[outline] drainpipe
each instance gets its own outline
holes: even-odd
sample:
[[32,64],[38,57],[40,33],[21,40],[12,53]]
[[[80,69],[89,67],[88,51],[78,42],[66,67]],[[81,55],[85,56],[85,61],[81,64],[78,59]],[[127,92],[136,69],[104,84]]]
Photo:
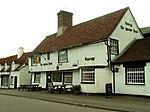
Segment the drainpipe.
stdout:
[[113,92],[115,95],[115,70],[113,65],[111,70],[113,74]]
[[110,49],[110,45],[108,43],[108,38],[105,42],[105,45],[107,45],[107,53],[108,61],[107,59],[108,65],[108,67],[111,67],[111,60]]
[[108,61],[107,59],[108,63],[108,67],[110,67],[110,69],[113,75],[113,80],[112,78],[113,83],[112,81],[113,87],[113,92],[115,95],[115,73],[114,66],[112,66],[111,58],[111,54],[110,51],[111,53],[110,49],[110,45],[108,43],[109,40],[107,38],[107,41],[105,41],[105,45],[107,45],[107,51]]

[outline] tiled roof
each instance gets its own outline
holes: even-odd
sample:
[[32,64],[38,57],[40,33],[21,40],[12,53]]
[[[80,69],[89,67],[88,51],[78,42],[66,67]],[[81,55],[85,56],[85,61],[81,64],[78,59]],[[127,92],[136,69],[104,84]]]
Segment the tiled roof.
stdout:
[[5,58],[1,58],[0,60],[0,64],[5,64],[3,63],[11,64],[12,62],[13,61],[17,59],[17,55],[12,55],[14,56],[10,56]]
[[14,63],[20,64],[25,63],[30,55],[32,53],[30,52],[26,53],[24,53],[19,59],[13,60],[16,62]]
[[134,42],[121,56],[114,61],[114,63],[125,63],[129,62],[142,61],[150,61],[150,36],[149,38],[147,37],[148,38],[139,39]]
[[78,46],[89,43],[98,41],[107,39],[112,33],[124,15],[125,13],[129,8],[125,8],[118,11],[114,12],[113,12],[109,14],[99,17],[83,23],[70,27],[63,33],[63,35],[56,37],[57,34],[56,33],[48,36],[35,48],[34,52],[41,53],[45,53],[59,50],[67,48],[72,48],[70,47]]
[[[5,58],[1,58],[0,60],[0,64],[3,64],[3,66],[6,62],[9,66],[13,61],[17,64],[18,64],[20,65],[16,68],[19,69],[19,66],[20,68],[22,64],[23,66],[24,62],[25,64],[27,60],[31,53],[32,52],[27,52],[29,53],[24,53],[21,57],[17,59],[17,55],[10,56]],[[10,67],[11,68],[10,66],[7,70],[8,71],[10,71]],[[1,71],[2,73],[2,70]]]

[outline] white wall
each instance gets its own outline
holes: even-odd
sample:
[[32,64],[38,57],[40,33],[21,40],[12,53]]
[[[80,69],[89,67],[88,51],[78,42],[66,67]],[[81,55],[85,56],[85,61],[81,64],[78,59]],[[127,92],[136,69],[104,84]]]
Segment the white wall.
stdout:
[[10,83],[10,88],[14,88],[14,81],[14,77],[17,76],[17,87],[21,86],[19,85],[30,84],[30,79],[31,77],[29,73],[28,72],[29,68],[26,64],[26,66],[21,69],[22,70],[16,71],[12,71],[10,74],[10,76],[9,83],[11,79],[11,76],[13,76],[13,82],[11,85]]
[[120,65],[119,71],[120,72],[116,73],[115,77],[116,75],[116,93],[124,94],[139,95],[145,95],[150,96],[150,80],[149,82],[150,77],[149,72],[150,74],[150,63],[147,63],[145,67],[145,85],[125,85],[125,67],[124,69],[123,65]]
[[81,84],[82,92],[89,93],[105,93],[106,92],[105,88],[105,84],[108,83],[112,83],[112,77],[110,72],[112,72],[107,68],[99,68],[95,69],[95,84]]
[[[114,31],[111,35],[110,38],[116,39],[119,40],[119,53],[121,53],[130,43],[136,39],[143,38],[143,37],[133,17],[129,9],[125,14],[124,16]],[[126,28],[132,29],[132,31],[126,31]],[[132,26],[132,27],[128,25],[126,25],[126,22],[131,24]],[[138,33],[134,33],[133,30],[133,29],[137,31],[138,31]],[[121,26],[125,27],[123,28],[125,29],[121,29]],[[111,57],[114,58],[114,56]]]
[[[14,71],[10,73],[9,80],[10,88],[14,88],[14,77],[17,76],[17,87],[21,86],[20,85],[20,75],[19,71]],[[11,85],[11,76],[13,76],[13,83]]]
[[28,71],[29,71],[29,66],[27,65],[21,69],[20,72],[20,84],[30,84],[30,81],[31,77]]
[[[69,49],[68,50],[68,62],[66,63],[58,63],[58,52],[54,52],[50,53],[50,58],[52,59],[48,60],[48,61],[52,63],[52,65],[48,65],[42,66],[40,64],[36,66],[31,66],[31,57],[29,60],[29,70],[38,72],[43,71],[51,71],[49,70],[53,71],[57,70],[56,68],[57,64],[59,66],[59,70],[78,69],[76,68],[79,68],[81,66],[98,66],[96,65],[103,66],[107,66],[107,48],[104,42],[100,42],[102,43],[99,43],[88,45],[77,47]],[[42,57],[46,57],[46,54],[43,54],[43,56],[41,56],[41,63],[45,63],[45,59]],[[91,61],[87,61],[86,62],[85,57],[90,58],[95,58],[95,60],[93,61],[89,60]],[[79,66],[74,67],[73,68],[73,64],[77,64]]]
[[31,73],[32,77],[32,84],[35,85],[33,84],[38,84],[40,87],[45,88],[46,88],[46,72],[41,72],[40,83],[35,83],[34,80],[34,75],[35,77],[34,73]]

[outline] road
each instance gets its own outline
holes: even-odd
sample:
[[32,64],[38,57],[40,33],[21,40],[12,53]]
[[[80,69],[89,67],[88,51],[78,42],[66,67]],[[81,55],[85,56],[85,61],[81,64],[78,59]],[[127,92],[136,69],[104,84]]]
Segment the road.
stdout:
[[113,112],[115,111],[104,110],[91,108],[78,106],[73,105],[69,105],[60,103],[50,102],[41,100],[26,98],[13,96],[1,95],[0,96],[0,112]]

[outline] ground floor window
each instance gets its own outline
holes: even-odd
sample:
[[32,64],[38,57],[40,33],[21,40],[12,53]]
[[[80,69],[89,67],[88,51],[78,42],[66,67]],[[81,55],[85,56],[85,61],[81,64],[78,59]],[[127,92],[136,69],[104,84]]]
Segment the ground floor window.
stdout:
[[52,81],[55,82],[62,82],[62,73],[52,73]]
[[34,76],[34,83],[40,83],[41,73],[35,73]]
[[1,85],[4,86],[8,87],[9,80],[9,76],[5,75],[2,75],[1,78]]
[[72,72],[65,72],[64,74],[63,72],[64,78],[64,83],[67,84],[71,84],[72,82],[73,77]]
[[82,72],[81,78],[82,76],[81,80],[82,78],[82,83],[94,83],[95,81],[95,69],[90,67],[86,67],[88,68],[84,68],[83,67]]
[[145,78],[144,67],[139,67],[135,68],[131,67],[133,68],[126,67],[126,84],[145,84]]

